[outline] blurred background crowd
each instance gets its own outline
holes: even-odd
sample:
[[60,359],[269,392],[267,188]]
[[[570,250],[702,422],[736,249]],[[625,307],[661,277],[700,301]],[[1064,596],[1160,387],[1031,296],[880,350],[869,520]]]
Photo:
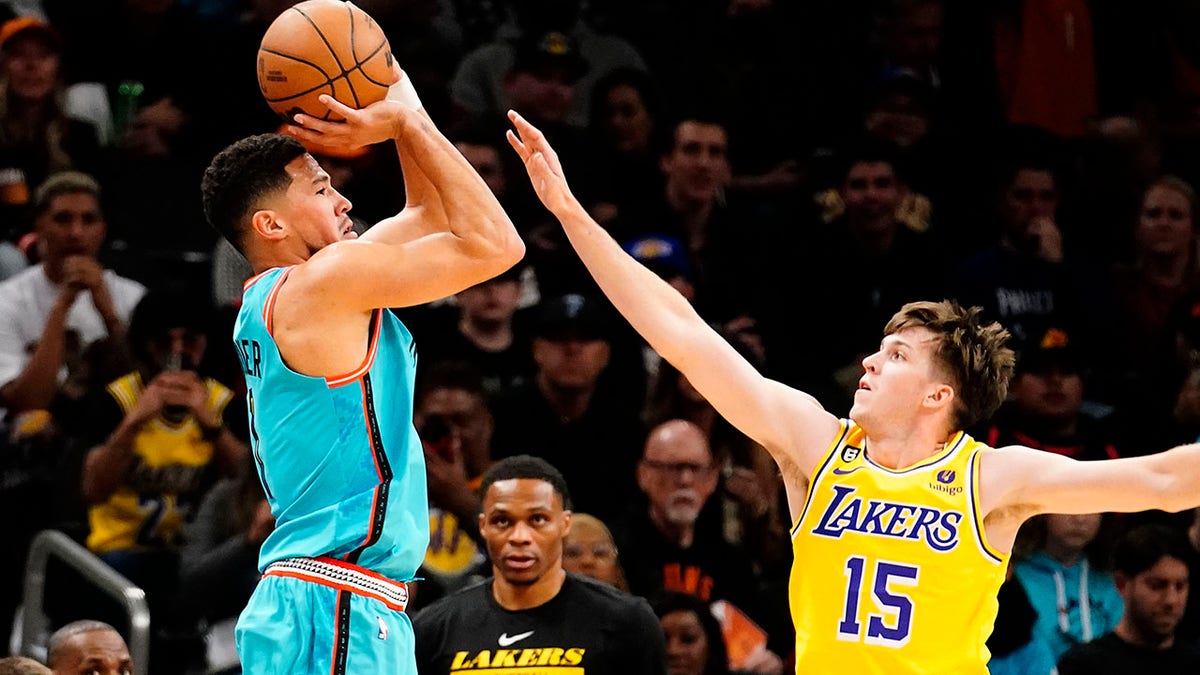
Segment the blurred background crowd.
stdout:
[[[1021,444],[1089,461],[1153,453],[1200,437],[1200,278],[1195,213],[1200,167],[1200,2],[1051,0],[807,0],[357,0],[382,26],[429,113],[492,188],[526,239],[527,259],[505,275],[427,306],[394,308],[414,334],[421,361],[414,421],[427,447],[432,539],[411,611],[490,572],[476,522],[478,480],[494,459],[525,453],[545,458],[566,476],[577,520],[563,551],[566,567],[654,600],[680,593],[716,607],[724,622],[663,620],[674,672],[786,671],[794,638],[786,607],[791,521],[775,465],[762,448],[730,426],[612,311],[535,195],[504,137],[506,109],[516,109],[548,134],[582,203],[628,251],[675,286],[764,374],[811,393],[835,414],[846,414],[865,356],[876,349],[886,320],[909,300],[953,298],[982,308],[1011,332],[1019,361],[1008,402],[973,434],[991,445]],[[33,535],[49,527],[66,533],[147,592],[153,619],[151,673],[238,672],[227,630],[256,583],[255,554],[274,524],[247,456],[244,381],[230,335],[249,267],[204,221],[198,189],[203,168],[226,143],[281,126],[259,93],[253,64],[262,34],[288,0],[9,0],[0,4],[0,503],[0,638],[15,649],[26,553]],[[1185,588],[1200,540],[1196,513],[1040,517],[1025,528],[991,643],[994,672],[1048,673],[1070,648],[1100,640],[1126,622],[1158,625],[1157,651],[1195,650],[1200,631]],[[311,147],[364,228],[404,206],[402,179],[393,147]],[[120,610],[70,570],[51,565],[46,606],[53,627],[96,618],[124,630]],[[1149,569],[1112,552],[1157,546],[1183,563],[1183,588],[1138,596],[1133,581]],[[766,637],[731,619],[731,605]],[[662,616],[695,607],[677,599]]]

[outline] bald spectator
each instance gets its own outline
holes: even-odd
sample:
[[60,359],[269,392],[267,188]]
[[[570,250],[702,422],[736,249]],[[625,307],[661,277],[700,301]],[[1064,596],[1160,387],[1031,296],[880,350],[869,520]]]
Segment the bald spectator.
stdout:
[[47,647],[48,651],[47,662],[54,675],[132,675],[134,667],[127,645],[118,631],[107,623],[90,620],[82,620],[70,623],[60,628],[50,636]]
[[792,637],[785,627],[773,625],[767,618],[752,560],[744,548],[732,546],[722,536],[719,515],[712,512],[717,501],[711,499],[718,486],[719,472],[704,431],[693,422],[673,418],[655,426],[648,435],[637,471],[637,483],[645,497],[618,530],[618,544],[631,593],[648,597],[667,590],[695,595],[706,602],[724,600],[746,612],[769,632],[772,654],[761,665],[766,672],[776,672],[781,663],[775,654],[788,651]]

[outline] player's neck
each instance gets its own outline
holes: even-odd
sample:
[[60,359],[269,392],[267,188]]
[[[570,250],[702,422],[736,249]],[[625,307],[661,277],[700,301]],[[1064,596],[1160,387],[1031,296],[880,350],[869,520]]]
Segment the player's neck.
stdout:
[[555,597],[560,592],[566,577],[565,572],[560,566],[548,571],[542,578],[531,584],[525,585],[516,585],[508,582],[498,573],[494,571],[492,586],[493,598],[505,609],[511,611],[518,611],[530,609],[543,605]]
[[941,433],[916,432],[908,434],[893,434],[868,435],[865,441],[865,450],[872,462],[890,469],[897,470],[914,465],[941,452],[954,433],[948,437]]
[[304,245],[296,245],[290,241],[283,241],[272,243],[260,242],[254,243],[248,243],[245,256],[256,275],[271,269],[295,265],[305,262],[313,253]]

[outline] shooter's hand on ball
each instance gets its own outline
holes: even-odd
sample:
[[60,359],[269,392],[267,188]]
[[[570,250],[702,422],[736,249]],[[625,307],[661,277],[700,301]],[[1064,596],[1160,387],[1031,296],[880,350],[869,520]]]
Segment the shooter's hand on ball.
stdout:
[[300,140],[329,145],[353,148],[371,145],[384,141],[402,138],[407,125],[426,123],[426,118],[399,101],[383,100],[371,104],[361,109],[355,109],[345,105],[328,95],[322,95],[318,99],[333,112],[345,118],[345,121],[334,122],[326,121],[301,113],[294,116],[294,124],[288,127],[288,133]]

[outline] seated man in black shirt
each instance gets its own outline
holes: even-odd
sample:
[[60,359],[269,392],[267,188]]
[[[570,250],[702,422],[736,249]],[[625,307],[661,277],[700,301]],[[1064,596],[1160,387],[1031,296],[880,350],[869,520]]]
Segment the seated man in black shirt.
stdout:
[[1091,675],[1192,674],[1200,672],[1200,649],[1195,645],[1176,642],[1176,630],[1187,603],[1189,579],[1189,562],[1194,554],[1182,534],[1166,525],[1148,524],[1129,530],[1118,543],[1113,553],[1114,579],[1125,602],[1124,616],[1113,631],[1090,643],[1074,646],[1061,657],[1057,667],[1060,675]]
[[568,574],[562,568],[563,541],[571,526],[570,497],[563,476],[544,460],[524,455],[506,458],[494,464],[484,476],[480,489],[482,504],[479,524],[492,563],[493,577],[442,598],[419,612],[414,619],[418,671],[429,674],[495,669],[570,667],[578,672],[664,675],[667,667],[665,642],[658,621],[646,601],[584,577]]

